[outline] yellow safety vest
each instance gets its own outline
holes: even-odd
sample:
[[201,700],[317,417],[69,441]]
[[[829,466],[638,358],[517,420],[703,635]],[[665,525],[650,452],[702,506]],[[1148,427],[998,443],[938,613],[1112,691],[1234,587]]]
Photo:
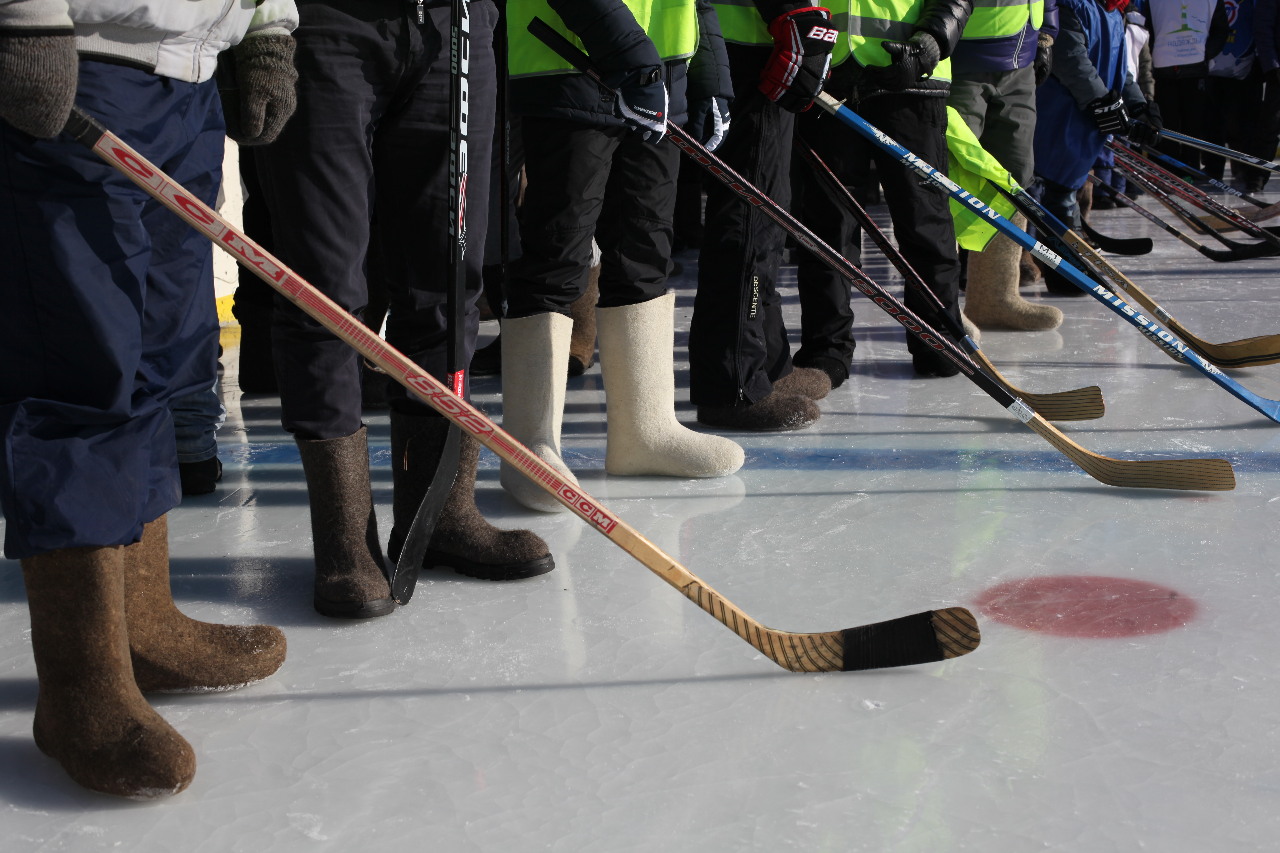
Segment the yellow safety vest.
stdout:
[[[566,27],[558,14],[543,0],[510,0],[507,5],[508,49],[509,76],[516,77],[566,73],[574,70],[572,66],[527,30],[528,24],[536,15],[580,48],[585,48],[581,40]],[[695,0],[625,0],[625,4],[653,42],[661,58],[665,61],[691,58],[697,47],[699,33]]]

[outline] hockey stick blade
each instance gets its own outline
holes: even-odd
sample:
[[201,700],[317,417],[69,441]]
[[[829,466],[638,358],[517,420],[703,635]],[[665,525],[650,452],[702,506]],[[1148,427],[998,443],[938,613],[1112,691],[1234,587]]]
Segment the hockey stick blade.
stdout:
[[[398,556],[387,555],[395,560],[389,579],[392,597],[398,604],[405,605],[411,599],[437,522],[455,482],[460,457],[461,429],[455,425],[450,424],[437,468],[413,519]],[[399,460],[393,460],[392,465],[399,464]]]
[[964,655],[978,647],[981,637],[972,614],[962,607],[950,608],[824,634],[796,634],[767,628],[743,612],[577,486],[566,483],[555,470],[475,408],[262,248],[79,108],[74,108],[65,130],[182,219],[221,248],[283,296],[450,421],[523,473],[574,513],[778,665],[791,671],[810,672],[854,669],[901,666],[938,661]]
[[1100,388],[1092,386],[1053,393],[1038,393],[1028,392],[1010,383],[987,358],[978,345],[944,309],[939,299],[925,284],[919,275],[813,148],[798,135],[794,139],[794,146],[811,166],[817,179],[837,198],[902,275],[906,284],[932,305],[934,317],[941,322],[975,361],[1012,396],[1019,397],[1049,421],[1089,420],[1103,417],[1105,406]]
[[1100,233],[1082,218],[1081,223],[1085,235],[1095,245],[1104,251],[1127,256],[1139,256],[1149,254],[1154,249],[1154,242],[1148,237],[1132,238],[1115,238]]

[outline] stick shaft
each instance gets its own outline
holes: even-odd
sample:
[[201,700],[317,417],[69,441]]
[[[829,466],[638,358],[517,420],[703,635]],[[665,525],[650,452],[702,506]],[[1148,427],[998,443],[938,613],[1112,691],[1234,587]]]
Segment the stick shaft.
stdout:
[[1275,172],[1280,173],[1280,166],[1275,163],[1222,146],[1166,129],[1162,129],[1159,134],[1164,138],[1247,164]]

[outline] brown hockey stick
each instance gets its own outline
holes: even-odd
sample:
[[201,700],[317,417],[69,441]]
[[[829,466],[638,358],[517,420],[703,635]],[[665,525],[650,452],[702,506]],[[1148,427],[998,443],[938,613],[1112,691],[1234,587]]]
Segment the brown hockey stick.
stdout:
[[1106,408],[1099,387],[1091,386],[1055,393],[1033,393],[1015,386],[1002,376],[981,350],[979,346],[945,310],[941,302],[852,194],[808,142],[796,135],[793,145],[810,165],[817,179],[850,213],[886,257],[903,276],[905,283],[931,304],[935,319],[941,322],[975,361],[985,368],[992,378],[1014,396],[1020,397],[1048,421],[1087,420],[1101,418]]
[[582,490],[563,481],[553,469],[470,404],[394,348],[187,191],[91,117],[76,108],[65,130],[228,253],[322,325],[437,411],[544,488],[560,502],[779,666],[796,672],[847,671],[917,664],[954,658],[972,652],[980,643],[980,633],[973,615],[963,607],[930,610],[873,624],[823,633],[795,633],[773,630],[754,620]]

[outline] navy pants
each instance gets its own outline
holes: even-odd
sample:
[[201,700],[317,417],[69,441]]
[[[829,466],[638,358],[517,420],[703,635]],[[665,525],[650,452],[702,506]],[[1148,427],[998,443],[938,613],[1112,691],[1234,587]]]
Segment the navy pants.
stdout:
[[[211,387],[216,378],[216,316],[210,242],[101,159],[65,134],[52,140],[37,140],[0,121],[0,408],[0,503],[6,522],[5,555],[17,559],[68,547],[125,545],[139,540],[143,525],[166,513],[180,501],[171,399]],[[220,183],[225,129],[215,83],[190,84],[115,64],[81,61],[77,103],[195,195],[212,206]]]
[[[298,3],[301,23],[297,31],[298,107],[276,142],[255,151],[255,163],[269,211],[275,255],[345,309],[360,317],[369,300],[370,253],[378,252],[374,266],[391,295],[386,337],[391,344],[443,382],[450,352],[446,312],[451,248],[449,213],[450,155],[449,6],[427,7],[425,24],[416,24],[415,5],[397,0]],[[301,440],[333,439],[350,435],[361,427],[361,392],[358,353],[281,297],[274,312],[273,355],[280,389],[283,426]],[[477,301],[481,292],[496,95],[493,37],[498,12],[492,2],[470,3],[468,159],[466,198],[466,309],[460,367],[469,364],[479,323]],[[430,415],[435,412],[388,379],[388,401],[393,409],[407,414]]]

